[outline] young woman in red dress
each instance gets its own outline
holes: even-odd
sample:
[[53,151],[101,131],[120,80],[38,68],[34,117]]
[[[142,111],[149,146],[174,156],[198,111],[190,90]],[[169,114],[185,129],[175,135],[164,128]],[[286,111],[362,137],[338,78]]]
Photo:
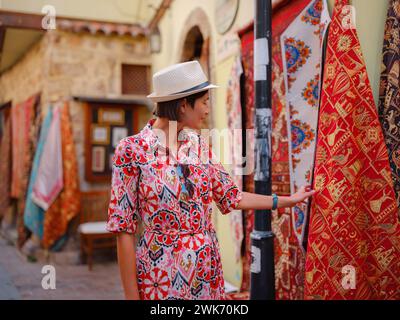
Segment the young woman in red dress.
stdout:
[[[118,256],[121,277],[126,299],[225,299],[224,282],[218,241],[211,217],[213,200],[222,214],[227,214],[233,210],[262,209],[274,209],[282,207],[291,207],[313,195],[314,191],[307,186],[302,187],[298,192],[288,197],[268,196],[242,192],[235,184],[220,162],[216,160],[205,139],[195,131],[209,114],[209,90],[217,87],[209,83],[198,62],[193,61],[174,65],[160,71],[153,76],[154,93],[147,97],[157,104],[156,118],[151,120],[139,133],[121,140],[114,154],[111,199],[109,208],[107,229],[118,234],[117,238]],[[139,221],[142,225],[139,241],[135,245],[135,233],[139,232]]]

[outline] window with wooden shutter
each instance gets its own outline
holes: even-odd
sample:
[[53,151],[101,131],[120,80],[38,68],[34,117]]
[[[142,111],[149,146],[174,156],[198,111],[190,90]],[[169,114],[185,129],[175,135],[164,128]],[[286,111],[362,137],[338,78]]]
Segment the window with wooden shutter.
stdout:
[[150,85],[151,71],[150,66],[144,65],[122,64],[122,94],[141,95],[148,95],[150,92]]

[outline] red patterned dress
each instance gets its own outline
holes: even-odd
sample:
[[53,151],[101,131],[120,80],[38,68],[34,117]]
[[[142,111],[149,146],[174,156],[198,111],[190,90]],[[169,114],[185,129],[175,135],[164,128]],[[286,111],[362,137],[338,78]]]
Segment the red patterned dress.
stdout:
[[237,208],[243,194],[233,181],[220,162],[214,160],[211,150],[201,136],[192,131],[182,130],[178,139],[182,142],[177,153],[176,161],[166,161],[165,149],[152,128],[155,119],[151,119],[139,134],[122,139],[115,151],[113,169],[112,185],[107,228],[111,232],[125,232],[133,234],[137,232],[139,221],[144,226],[136,250],[137,276],[140,295],[142,299],[225,299],[224,284],[218,241],[211,217],[213,199],[222,213],[226,214]]

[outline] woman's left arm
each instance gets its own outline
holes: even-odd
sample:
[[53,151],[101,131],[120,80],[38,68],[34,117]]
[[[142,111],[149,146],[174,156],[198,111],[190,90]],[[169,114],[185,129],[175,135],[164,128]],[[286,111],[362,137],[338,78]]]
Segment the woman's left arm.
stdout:
[[[271,196],[257,194],[245,192],[242,193],[242,198],[238,205],[237,209],[241,210],[256,209],[254,210],[272,209],[273,203],[273,197]],[[290,196],[278,196],[278,208],[287,207],[292,207],[299,203],[305,203],[308,198],[315,194],[315,190],[310,190],[310,186],[303,186],[294,194]]]

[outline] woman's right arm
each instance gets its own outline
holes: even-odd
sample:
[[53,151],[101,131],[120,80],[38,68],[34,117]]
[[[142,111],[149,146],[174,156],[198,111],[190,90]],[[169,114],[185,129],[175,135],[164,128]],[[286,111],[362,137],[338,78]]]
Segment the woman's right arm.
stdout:
[[136,266],[135,235],[123,232],[117,235],[117,248],[118,260],[120,271],[121,279],[123,286],[125,294],[125,298],[128,300],[140,300],[137,281]]
[[140,169],[133,160],[133,143],[127,138],[121,140],[115,151],[113,162],[110,203],[108,213],[107,230],[117,235],[117,251],[121,280],[124,290],[126,299],[140,299],[138,288],[136,265],[136,255],[135,236],[138,226],[138,222],[140,218],[138,210],[138,194],[137,190],[139,183]]

